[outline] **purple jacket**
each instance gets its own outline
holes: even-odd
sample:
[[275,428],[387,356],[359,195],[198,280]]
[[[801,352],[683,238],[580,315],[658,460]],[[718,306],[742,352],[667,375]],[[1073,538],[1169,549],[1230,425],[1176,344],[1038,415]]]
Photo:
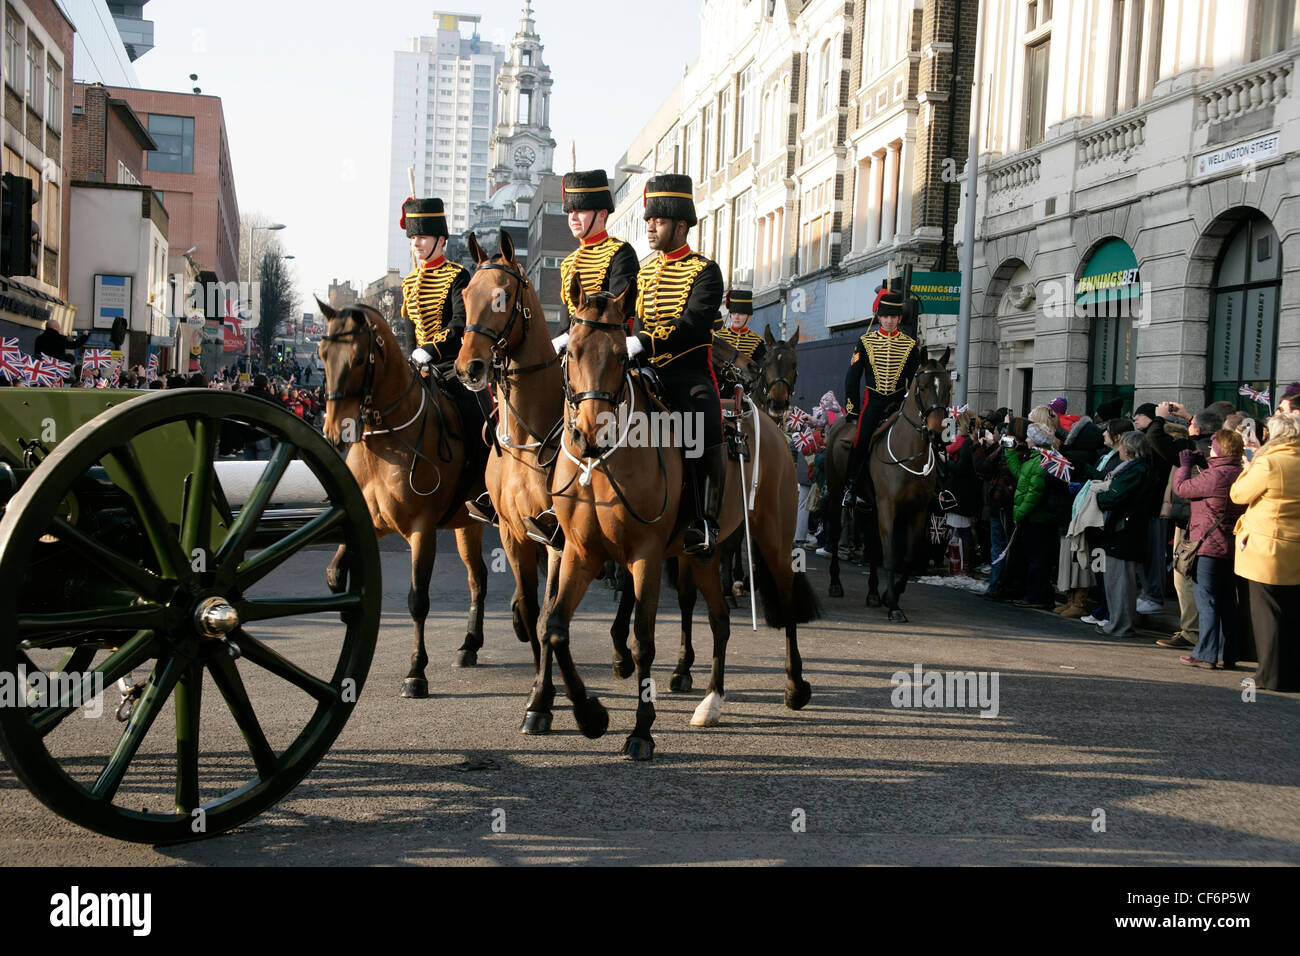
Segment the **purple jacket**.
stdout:
[[[1191,503],[1191,515],[1187,536],[1189,540],[1198,541],[1208,534],[1198,553],[1207,557],[1232,557],[1233,529],[1238,518],[1245,510],[1244,506],[1233,504],[1229,498],[1229,489],[1242,471],[1240,457],[1216,457],[1208,459],[1208,466],[1195,476],[1191,475],[1192,463],[1202,458],[1190,449],[1180,452],[1180,463],[1173,477],[1173,491]],[[1228,513],[1226,520],[1210,535],[1226,509]]]

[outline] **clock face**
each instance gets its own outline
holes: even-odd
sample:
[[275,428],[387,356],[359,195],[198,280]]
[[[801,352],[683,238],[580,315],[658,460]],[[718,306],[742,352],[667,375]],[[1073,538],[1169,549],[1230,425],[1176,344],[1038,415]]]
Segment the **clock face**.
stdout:
[[536,161],[536,155],[533,149],[527,146],[521,146],[515,150],[514,157],[516,164],[529,167]]

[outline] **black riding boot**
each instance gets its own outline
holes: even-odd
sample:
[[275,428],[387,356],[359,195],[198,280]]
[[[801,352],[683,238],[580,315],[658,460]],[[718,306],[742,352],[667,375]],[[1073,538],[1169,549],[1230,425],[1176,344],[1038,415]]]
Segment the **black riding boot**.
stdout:
[[702,456],[693,463],[696,492],[699,513],[695,522],[685,531],[683,551],[705,561],[710,557],[719,537],[719,518],[727,466],[726,444],[722,443],[705,449]]

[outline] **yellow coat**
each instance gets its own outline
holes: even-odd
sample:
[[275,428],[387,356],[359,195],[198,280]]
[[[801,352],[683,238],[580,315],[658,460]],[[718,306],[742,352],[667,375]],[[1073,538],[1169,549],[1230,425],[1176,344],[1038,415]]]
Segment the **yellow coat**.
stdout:
[[1234,570],[1240,577],[1270,585],[1300,585],[1300,442],[1288,442],[1262,450],[1256,454],[1250,466],[1231,486],[1230,497],[1233,502],[1249,506],[1235,526],[1236,541]]

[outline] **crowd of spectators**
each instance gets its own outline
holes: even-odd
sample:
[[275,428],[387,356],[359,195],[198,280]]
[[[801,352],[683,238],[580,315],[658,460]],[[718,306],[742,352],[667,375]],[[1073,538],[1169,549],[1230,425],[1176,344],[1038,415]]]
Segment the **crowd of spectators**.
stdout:
[[[1222,401],[1195,412],[1174,401],[1140,404],[1130,417],[1121,417],[1119,400],[1101,405],[1094,416],[1069,414],[1064,397],[1017,417],[1008,408],[955,414],[941,461],[942,489],[931,531],[932,544],[957,540],[972,576],[988,579],[983,594],[991,600],[1053,612],[1116,638],[1139,639],[1138,623],[1151,624],[1175,597],[1180,627],[1155,643],[1184,652],[1177,660],[1188,666],[1232,670],[1245,653],[1257,660],[1256,685],[1269,689],[1300,692],[1300,533],[1300,383],[1287,388],[1274,414],[1260,422]],[[842,559],[863,561],[867,522],[846,511],[840,541],[828,542],[824,509],[827,498],[825,432],[843,412],[829,392],[811,415],[794,408],[785,418],[800,479],[798,544],[826,555],[838,545]],[[943,565],[943,546],[932,557]]]

